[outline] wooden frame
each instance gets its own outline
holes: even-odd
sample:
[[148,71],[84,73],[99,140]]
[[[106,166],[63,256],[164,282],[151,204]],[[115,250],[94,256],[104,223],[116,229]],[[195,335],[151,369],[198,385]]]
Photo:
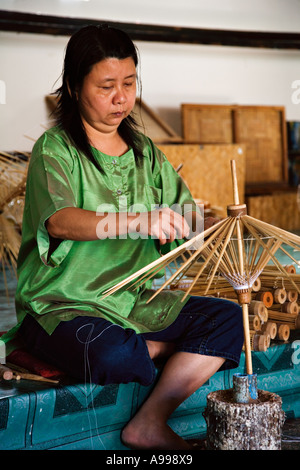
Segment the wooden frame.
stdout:
[[232,117],[233,105],[227,105],[195,104],[187,104],[183,103],[181,106],[182,130],[183,139],[185,143],[200,144],[230,144],[234,143],[233,132]]
[[245,181],[245,149],[243,145],[235,144],[201,145],[185,144],[157,145],[166,156],[175,169],[180,167],[180,175],[187,185],[194,199],[202,201],[207,201],[208,205],[222,217],[226,217],[226,206],[232,202],[232,189],[230,173],[230,159],[235,158],[237,166],[240,201],[244,203]]
[[[285,112],[284,106],[236,106],[233,111],[234,139],[237,143],[242,143],[247,145],[246,154],[246,181],[248,185],[267,182],[274,183],[288,182],[288,162],[287,139]],[[264,130],[263,136],[261,130],[262,126]]]
[[182,138],[178,135],[175,132],[171,127],[140,98],[137,98],[135,106],[133,112],[135,113],[134,116],[138,123],[143,129],[146,135],[150,137],[156,144],[177,143],[182,143]]
[[259,188],[269,184],[269,189],[288,184],[288,165],[287,136],[285,118],[285,108],[281,106],[255,106],[233,105],[187,104],[181,105],[183,139],[185,143],[198,143],[202,144],[215,143],[238,143],[246,146],[246,178],[247,192],[259,192]]

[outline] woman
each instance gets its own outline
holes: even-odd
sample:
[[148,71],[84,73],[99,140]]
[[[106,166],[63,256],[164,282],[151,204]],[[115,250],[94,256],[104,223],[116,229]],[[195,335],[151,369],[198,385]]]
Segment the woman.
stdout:
[[[112,28],[87,26],[71,37],[66,50],[62,85],[59,91],[58,124],[43,135],[35,144],[29,167],[23,225],[23,235],[18,264],[18,286],[16,296],[19,336],[30,350],[80,380],[91,380],[97,384],[137,382],[147,386],[155,380],[154,359],[165,357],[166,361],[158,382],[150,396],[122,432],[122,440],[128,447],[143,449],[190,449],[190,445],[167,426],[168,417],[180,404],[218,370],[238,366],[243,339],[240,308],[232,303],[216,299],[192,297],[182,302],[183,292],[164,291],[148,304],[152,292],[149,284],[136,290],[125,289],[102,299],[102,293],[160,256],[160,250],[189,236],[191,225],[199,216],[189,191],[162,153],[149,139],[136,130],[131,113],[135,104],[138,60],[136,48],[124,32]],[[171,208],[187,206],[195,209],[183,214]]]

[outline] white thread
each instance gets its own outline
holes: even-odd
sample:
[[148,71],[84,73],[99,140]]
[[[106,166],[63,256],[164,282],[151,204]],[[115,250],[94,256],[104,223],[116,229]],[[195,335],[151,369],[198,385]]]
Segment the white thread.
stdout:
[[[85,345],[84,348],[84,363],[85,387],[89,384],[91,392],[90,394],[91,398],[92,408],[95,420],[96,429],[98,430],[98,426],[97,417],[94,405],[93,406],[94,400],[92,389],[91,372],[90,365],[88,357],[88,348],[89,344],[98,338],[106,331],[113,326],[120,326],[112,324],[107,327],[96,336],[92,339],[90,339],[95,327],[93,323],[88,323],[84,325],[77,329],[76,334],[76,338],[80,343]],[[79,331],[87,326],[91,327],[90,333],[87,335],[87,339],[83,342],[78,336]],[[98,432],[97,431],[97,436],[104,450],[106,450],[106,448]],[[87,412],[90,430],[92,434],[92,428],[89,412]],[[88,411],[87,393],[86,394],[86,408]],[[91,433],[91,444],[93,448],[92,435]],[[86,391],[87,392],[87,388]]]
[[87,326],[91,326],[92,328],[92,330],[90,334],[91,335],[94,329],[94,324],[90,323],[86,323],[88,324],[83,325],[79,328],[77,329],[76,333],[76,337],[78,341],[82,344],[89,344],[94,341],[94,340],[98,338],[107,330],[113,326],[119,326],[117,325],[112,324],[107,327],[96,336],[92,340],[87,342],[88,341],[81,341],[78,337],[78,333],[81,329],[86,327]]

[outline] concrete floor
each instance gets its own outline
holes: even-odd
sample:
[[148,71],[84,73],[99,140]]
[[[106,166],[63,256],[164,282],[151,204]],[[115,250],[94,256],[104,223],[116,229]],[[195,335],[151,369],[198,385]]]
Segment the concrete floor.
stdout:
[[284,424],[282,432],[282,450],[300,450],[300,419],[290,419],[292,420],[287,420]]

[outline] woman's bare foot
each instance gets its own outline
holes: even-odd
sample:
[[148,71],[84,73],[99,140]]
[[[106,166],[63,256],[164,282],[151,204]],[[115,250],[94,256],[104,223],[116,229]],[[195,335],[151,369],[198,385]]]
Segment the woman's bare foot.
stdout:
[[[121,438],[125,445],[133,449],[187,450],[193,450],[193,446],[176,434],[167,424],[169,418],[174,410],[218,370],[224,362],[224,358],[194,354],[187,352],[176,352],[167,361],[162,371],[162,373],[156,385],[149,396],[133,418],[123,429]],[[157,358],[155,350],[151,352],[151,341],[148,347],[153,356]]]
[[139,450],[137,449],[151,450],[157,449],[164,450],[191,450],[192,446],[179,436],[167,425],[160,423],[145,421],[141,422],[139,418],[134,417],[124,428],[121,435],[122,442],[129,448]]

